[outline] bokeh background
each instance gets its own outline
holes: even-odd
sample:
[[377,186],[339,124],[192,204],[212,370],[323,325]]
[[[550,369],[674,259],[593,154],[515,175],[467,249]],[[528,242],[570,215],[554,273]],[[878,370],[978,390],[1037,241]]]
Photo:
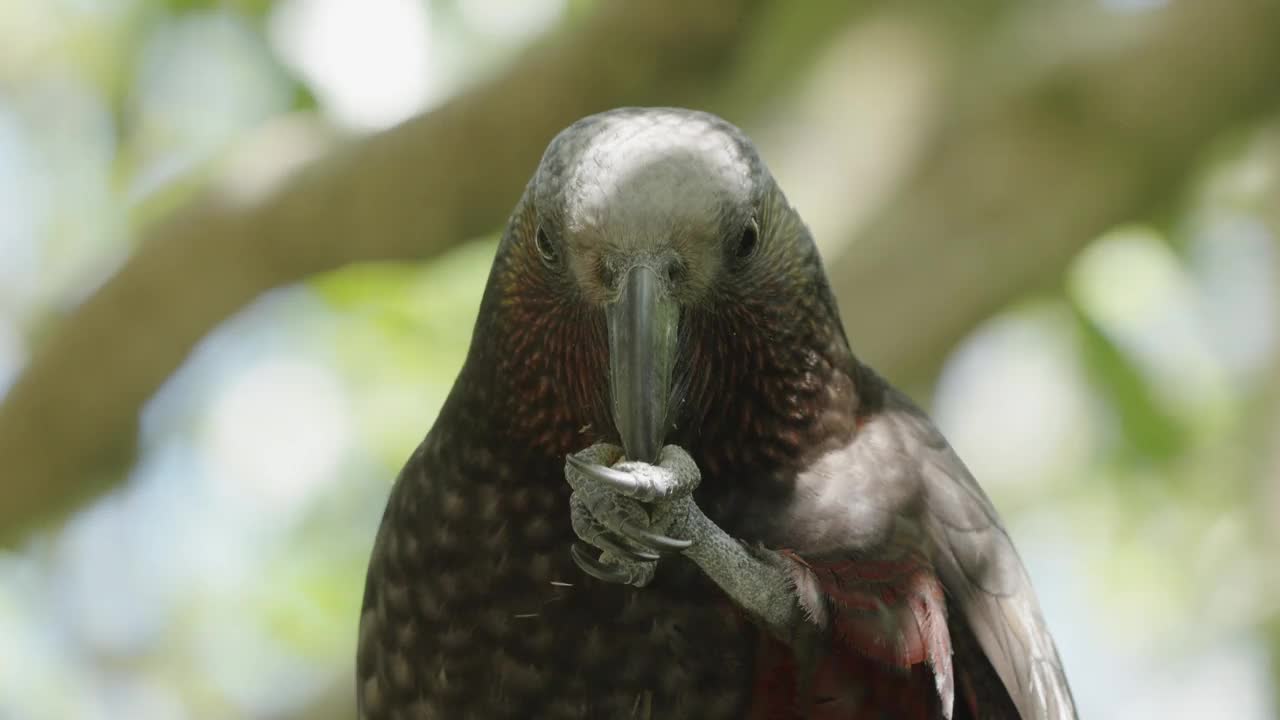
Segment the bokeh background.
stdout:
[[747,129],[820,240],[856,351],[929,407],[1000,507],[1034,577],[1085,718],[1277,718],[1280,636],[1275,529],[1280,516],[1280,3],[1267,0],[1012,0],[836,2],[529,0],[0,0],[0,612],[0,719],[352,718],[353,648],[366,558],[393,475],[429,426],[462,360],[498,230],[551,135],[580,115],[624,104],[678,104],[714,110]]

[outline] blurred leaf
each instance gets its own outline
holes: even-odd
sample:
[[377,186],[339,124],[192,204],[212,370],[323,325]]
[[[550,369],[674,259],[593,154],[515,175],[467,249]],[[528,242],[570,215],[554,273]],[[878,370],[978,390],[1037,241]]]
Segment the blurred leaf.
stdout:
[[289,74],[296,81],[293,99],[293,107],[295,110],[310,111],[316,111],[319,107],[318,101],[315,95],[307,84],[291,73]]
[[1149,386],[1146,378],[1137,366],[1102,330],[1083,310],[1077,302],[1069,299],[1068,303],[1078,324],[1081,341],[1082,359],[1087,372],[1114,413],[1123,442],[1114,447],[1121,462],[1148,462],[1167,463],[1180,455],[1187,446],[1189,438],[1188,430],[1159,401]]
[[491,239],[467,244],[425,265],[386,263],[357,265],[331,273],[312,281],[311,287],[340,314],[342,343],[335,349],[339,366],[353,388],[357,424],[374,456],[389,467],[398,468],[411,448],[417,443],[443,402],[464,359],[496,243]]
[[[318,532],[304,547],[287,546],[272,569],[270,589],[263,599],[263,618],[272,635],[292,649],[308,657],[331,661],[344,655],[350,648],[350,633],[333,631],[338,627],[349,628],[353,633],[358,619],[361,599],[360,584],[351,580],[360,577],[367,561],[368,550],[363,543],[353,543],[347,534],[330,532],[326,543]],[[335,537],[344,541],[340,543],[332,541]]]
[[215,8],[231,9],[255,18],[265,16],[274,4],[273,0],[165,0],[165,4],[171,10],[177,12],[185,12]]
[[[469,311],[474,318],[495,250],[496,240],[490,239],[466,244],[427,264],[383,263],[360,264],[321,276],[310,283],[316,292],[337,310],[356,311],[383,316],[398,316],[400,322],[428,327],[442,333],[455,334],[459,327],[458,311]],[[467,323],[464,335],[469,337],[471,327]]]

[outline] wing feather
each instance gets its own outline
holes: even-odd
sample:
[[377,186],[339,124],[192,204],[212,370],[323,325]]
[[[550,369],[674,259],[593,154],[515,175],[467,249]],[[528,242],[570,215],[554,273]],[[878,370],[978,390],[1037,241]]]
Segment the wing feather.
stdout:
[[928,417],[903,396],[894,396],[883,411],[900,415],[901,422],[917,439],[925,507],[924,525],[932,546],[932,560],[954,608],[959,609],[1024,720],[1067,720],[1077,718],[1074,703],[1055,644],[1044,620],[1028,574],[991,501]]

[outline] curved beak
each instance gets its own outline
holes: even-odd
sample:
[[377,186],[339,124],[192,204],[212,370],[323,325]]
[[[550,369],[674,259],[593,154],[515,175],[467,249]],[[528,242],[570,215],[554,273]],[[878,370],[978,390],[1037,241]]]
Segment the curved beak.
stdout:
[[609,344],[610,382],[613,415],[628,459],[656,463],[665,438],[671,394],[672,374],[677,348],[678,308],[657,273],[651,268],[639,265],[631,268],[624,279],[620,297],[606,309]]

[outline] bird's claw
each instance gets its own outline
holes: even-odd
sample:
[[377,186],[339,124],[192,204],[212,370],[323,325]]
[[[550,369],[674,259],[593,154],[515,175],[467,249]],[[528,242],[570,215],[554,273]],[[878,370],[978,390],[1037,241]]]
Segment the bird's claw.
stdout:
[[632,475],[602,464],[590,463],[570,453],[566,458],[567,463],[588,479],[598,482],[628,497],[634,497],[639,492],[639,483]]
[[630,548],[615,540],[607,534],[602,534],[597,536],[595,540],[597,547],[611,553],[616,556],[635,561],[650,562],[660,559],[661,555],[647,548]]
[[633,541],[630,547],[614,532],[597,519],[592,507],[584,498],[584,492],[576,492],[571,495],[571,520],[575,533],[583,540],[600,549],[610,553],[619,558],[635,561],[654,561],[659,559],[660,555]]
[[576,542],[570,546],[570,553],[576,565],[587,574],[602,581],[618,584],[629,584],[639,587],[646,585],[652,578],[656,564],[650,561],[642,563],[627,561],[609,563],[605,561],[607,554],[603,554],[599,560],[592,558],[590,549],[584,543]]
[[661,555],[663,553],[678,553],[692,546],[692,541],[674,538],[666,535],[655,533],[622,520],[619,524],[619,534],[631,541]]
[[602,485],[626,497],[643,502],[651,502],[673,499],[691,494],[700,481],[700,472],[691,457],[680,447],[671,444],[662,449],[658,464],[630,461],[616,462],[622,453],[618,448],[605,444],[597,444],[577,454],[567,456],[566,478],[576,490],[584,479]]
[[[664,511],[672,503],[691,502],[690,496],[700,480],[698,469],[686,452],[675,445],[664,448],[658,465],[621,461],[622,449],[599,443],[567,458],[565,470],[567,480],[572,488],[571,507],[573,528],[580,539],[604,552],[599,560],[592,559],[580,545],[573,550],[574,560],[585,572],[601,580],[641,585],[651,579],[657,560],[662,554],[682,552],[692,545],[691,541],[665,535],[671,523],[662,521],[672,514]],[[648,509],[643,503],[654,503]]]

